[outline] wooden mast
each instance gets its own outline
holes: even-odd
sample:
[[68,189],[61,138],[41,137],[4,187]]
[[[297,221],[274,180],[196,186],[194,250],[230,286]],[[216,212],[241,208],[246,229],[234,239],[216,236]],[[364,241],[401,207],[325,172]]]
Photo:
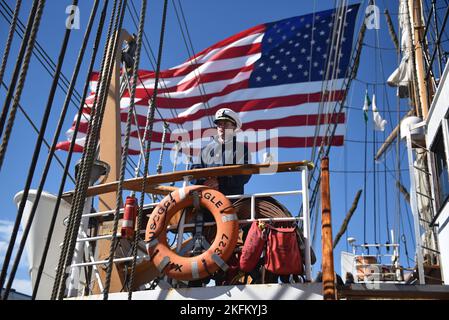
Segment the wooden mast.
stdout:
[[[113,71],[107,97],[103,121],[100,133],[99,146],[99,159],[107,163],[110,167],[109,173],[103,183],[118,181],[119,177],[121,160],[121,132],[120,109],[120,90],[121,48],[124,41],[130,41],[134,38],[125,30],[121,30],[117,43],[113,43],[115,36],[111,36],[108,46],[118,45],[114,58],[113,67]],[[103,194],[99,197],[99,211],[112,210],[116,208],[118,189],[111,192]],[[119,292],[123,288],[124,278],[123,272],[114,264],[111,277],[110,292]],[[110,239],[97,241],[99,260],[107,260],[109,256],[111,240]],[[112,234],[112,222],[102,222],[99,229],[101,235]],[[106,278],[106,268],[99,268],[99,274],[102,282],[104,283]],[[96,281],[93,288],[93,293],[101,293],[100,287]],[[106,76],[106,69],[103,76]],[[105,61],[106,65],[109,61]]]
[[426,75],[424,65],[424,51],[422,45],[424,41],[423,33],[424,27],[422,21],[422,11],[421,0],[409,0],[409,8],[411,24],[413,36],[413,47],[415,54],[415,65],[417,77],[417,82],[419,97],[419,104],[415,99],[416,107],[422,112],[417,112],[417,114],[422,114],[423,120],[426,119],[429,111],[429,107],[428,86],[426,85],[425,76]]
[[[414,68],[416,69],[418,90],[419,96],[415,101],[417,113],[422,115],[422,120],[426,121],[430,109],[429,98],[433,96],[433,88],[430,82],[432,78],[426,79],[426,72],[424,64],[424,50],[423,46],[426,40],[424,34],[424,29],[422,13],[422,0],[409,0],[410,24],[413,29],[413,49],[415,53],[415,63]],[[427,150],[423,148],[415,148],[416,157],[416,161],[421,163],[420,168],[416,173],[421,177],[416,185],[416,190],[409,190],[417,193],[416,197],[420,197],[422,200],[418,201],[418,211],[421,217],[424,215],[423,223],[416,218],[415,224],[421,224],[426,232],[434,233],[434,230],[428,226],[424,220],[429,218],[425,216],[432,216],[431,208],[432,204],[430,201],[430,208],[425,204],[431,197],[421,194],[422,190],[431,190],[430,182],[427,173],[430,172],[429,167]],[[433,253],[427,256],[422,267],[428,266],[434,264],[438,265],[438,259],[434,259]],[[429,248],[434,252],[436,249],[431,242],[424,241],[423,246]],[[425,283],[425,279],[420,279],[421,283]],[[423,249],[421,245],[419,250]]]
[[329,170],[329,161],[328,157],[323,157],[321,161],[321,199],[322,221],[322,271],[323,293],[324,300],[335,300],[336,298],[335,278],[334,269],[332,230],[331,212],[330,193]]

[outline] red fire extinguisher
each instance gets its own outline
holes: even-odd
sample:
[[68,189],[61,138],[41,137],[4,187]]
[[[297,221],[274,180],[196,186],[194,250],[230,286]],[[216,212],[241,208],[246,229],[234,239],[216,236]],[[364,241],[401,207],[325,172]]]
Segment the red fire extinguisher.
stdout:
[[137,201],[135,197],[133,196],[128,196],[126,199],[122,224],[121,233],[122,237],[129,239],[132,239],[134,234],[134,226],[137,214]]

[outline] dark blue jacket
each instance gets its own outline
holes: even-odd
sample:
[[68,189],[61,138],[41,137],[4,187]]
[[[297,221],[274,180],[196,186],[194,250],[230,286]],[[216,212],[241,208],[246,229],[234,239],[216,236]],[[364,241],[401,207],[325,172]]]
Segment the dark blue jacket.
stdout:
[[[190,169],[217,167],[236,164],[246,164],[250,163],[250,154],[248,150],[248,146],[246,144],[236,141],[235,135],[232,140],[224,144],[219,142],[216,137],[209,144],[202,148],[201,153],[201,159],[197,159],[197,163],[191,165]],[[238,175],[234,176],[225,176],[217,177],[219,185],[219,191],[225,195],[244,194],[244,186],[250,179],[252,175]],[[207,180],[205,179],[199,179],[195,180],[192,180],[192,184],[201,185]]]

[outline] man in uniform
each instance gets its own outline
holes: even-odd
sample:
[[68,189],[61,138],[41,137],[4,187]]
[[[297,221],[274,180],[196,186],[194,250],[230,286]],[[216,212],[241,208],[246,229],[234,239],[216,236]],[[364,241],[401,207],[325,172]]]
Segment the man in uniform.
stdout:
[[[241,121],[237,113],[228,108],[223,108],[216,111],[214,122],[217,127],[217,134],[209,144],[202,148],[199,161],[190,167],[192,169],[215,167],[237,164],[246,164],[250,163],[250,155],[248,151],[248,146],[242,142],[238,142],[236,138],[236,133],[241,127]],[[210,177],[206,179],[197,179],[192,181],[193,184],[200,185],[205,185],[217,190],[226,195],[244,194],[244,186],[250,179],[251,175],[237,175],[231,176]]]

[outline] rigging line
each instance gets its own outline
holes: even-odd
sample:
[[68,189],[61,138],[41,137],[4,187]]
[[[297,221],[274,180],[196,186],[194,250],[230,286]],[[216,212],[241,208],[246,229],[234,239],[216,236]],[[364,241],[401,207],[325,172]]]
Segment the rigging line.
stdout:
[[[329,172],[334,173],[339,173],[343,174],[350,173],[355,173],[359,174],[364,173],[373,173],[376,171],[372,170],[333,170],[329,170]],[[392,170],[386,169],[384,170],[376,170],[377,173],[391,173],[396,172],[396,170]],[[401,169],[401,171],[408,171],[408,169],[404,169]]]
[[28,47],[30,35],[34,24],[36,13],[37,7],[40,0],[34,0],[33,5],[30,11],[29,17],[27,23],[26,31],[20,47],[13,73],[10,83],[9,87],[0,117],[0,138],[1,138],[9,109],[17,83],[20,74],[21,76],[23,71],[22,67],[24,63],[23,59]]
[[[156,68],[155,64],[156,62],[156,58],[152,49],[151,48],[150,42],[145,32],[145,30],[143,34],[144,36],[143,48],[154,71]],[[168,89],[168,87],[166,83],[164,78],[160,78],[161,85],[164,89]],[[134,19],[134,16],[129,8],[129,6],[127,6],[129,12],[136,28],[137,28],[137,23]],[[169,110],[172,116],[172,118],[176,118],[177,116],[172,108],[167,109]],[[172,98],[170,92],[166,92],[165,94],[170,101]],[[131,0],[131,4],[134,10],[136,15],[138,15],[133,3]],[[163,119],[163,118],[159,111],[159,109],[156,105],[156,110],[161,118]],[[145,88],[145,86],[142,80],[139,75],[139,80],[142,84]],[[178,124],[176,124],[179,130],[183,128]],[[151,96],[151,94],[148,95]]]
[[[89,172],[98,153],[99,143],[99,132],[101,129],[104,118],[104,114],[106,110],[107,98],[112,79],[113,74],[115,71],[115,62],[120,43],[118,42],[122,28],[127,0],[119,1],[119,5],[116,18],[114,24],[113,42],[110,44],[112,48],[109,52],[107,73],[108,72],[107,80],[102,84],[104,84],[101,97],[101,103],[99,106],[99,111],[98,116],[94,122],[95,126],[95,133],[93,141],[89,146],[86,163],[88,168],[87,172]],[[120,209],[121,193],[118,191],[116,206],[116,211],[114,217],[114,230],[112,236],[108,264],[107,262],[106,276],[103,293],[103,299],[107,301],[108,297],[113,265],[112,260],[118,243],[116,235],[118,226],[119,213]],[[124,170],[122,169],[126,164],[126,160],[122,160],[120,172],[120,176],[124,178]],[[88,183],[85,183],[82,191],[87,192]],[[126,159],[128,151],[123,152],[125,159]],[[82,210],[82,206],[78,212],[81,217]],[[133,109],[129,109],[130,113]]]
[[[396,232],[397,240],[391,239],[392,243],[400,243],[400,236],[399,227],[400,229],[398,215],[400,215],[401,205],[401,198],[400,191],[396,190],[395,208],[396,210],[393,221],[393,228]],[[395,158],[395,162],[396,168],[395,177],[394,177],[396,181],[401,181],[400,163],[401,165],[400,156],[401,149],[400,146],[400,130],[398,130],[396,138]],[[396,96],[396,110],[400,111],[401,105],[400,97],[398,93]],[[401,60],[401,53],[400,50],[397,54],[397,60],[396,62],[399,67]],[[401,120],[401,116],[399,112],[397,114],[397,124],[399,124]],[[401,44],[403,40],[402,37],[402,31],[399,34],[399,41]],[[410,97],[414,92],[409,92]],[[408,14],[404,17],[408,18]],[[413,87],[413,83],[411,82],[411,83]]]
[[[337,17],[339,17],[343,6],[339,6],[333,14],[332,27],[332,34],[330,44],[327,49],[326,68],[326,73],[322,83],[321,92],[326,92],[326,89],[329,83],[329,82],[333,83],[333,72],[331,75],[331,58],[335,58],[336,50],[333,50],[335,42],[339,41],[340,35],[337,30],[338,28]],[[315,163],[316,149],[317,140],[320,128],[319,126],[316,126],[314,133],[314,140],[312,150],[311,161]],[[318,112],[318,122],[319,122],[324,109],[325,102],[323,98],[320,102]],[[316,161],[318,162],[320,151],[317,157],[318,157]],[[313,176],[315,170],[313,170],[311,176]],[[319,149],[321,150],[322,145]],[[334,55],[331,54],[334,53]]]
[[[357,106],[344,106],[341,108],[346,109],[348,109],[360,111],[363,111],[363,109]],[[398,111],[396,110],[389,110],[385,109],[383,110],[379,110],[380,112],[385,113],[397,113]],[[399,113],[404,114],[410,111],[410,109],[406,110],[400,110],[399,109]],[[368,85],[372,85],[373,84],[367,83],[364,84]]]
[[[392,47],[378,47],[379,50],[388,51],[397,51],[397,49]],[[361,44],[366,47],[373,48],[373,49],[376,48],[372,45],[365,43]],[[448,39],[442,40],[441,39],[440,44],[449,42],[449,37]],[[433,46],[437,44],[437,42],[435,42],[431,41],[427,43],[432,46]]]
[[[332,41],[331,50],[332,54],[332,48],[334,48],[335,53],[333,62],[335,66],[333,70],[333,74],[331,75],[332,83],[336,78],[338,73],[337,62],[341,57],[340,53],[342,41],[340,41],[340,37],[343,33],[342,29],[346,23],[347,13],[346,10],[344,15],[339,14],[339,20],[341,20],[339,33],[337,31],[337,37],[338,39],[335,48]],[[326,132],[325,137],[328,137],[328,133],[330,133],[330,142],[326,142],[326,147],[323,142],[328,139],[323,139],[319,151],[318,160],[322,154],[328,155],[330,148],[332,144],[331,141],[336,131],[337,125],[334,124],[332,131],[333,132],[329,132],[332,124],[329,124],[326,128]],[[348,88],[351,82],[350,75],[348,80],[345,79],[343,86],[346,88],[345,95],[341,102],[336,102],[332,113],[332,117],[336,112],[337,106],[340,105],[339,113],[341,111],[341,107],[344,103],[344,99],[346,98]],[[340,9],[344,11],[345,5],[341,5]],[[332,62],[327,65],[329,71],[330,66]],[[342,15],[343,19],[340,19]],[[328,99],[330,100],[330,95]],[[326,151],[323,150],[326,148]],[[335,39],[333,36],[333,40]]]
[[[374,239],[374,243],[377,244],[377,188],[376,177],[377,179],[376,168],[376,163],[375,156],[377,147],[376,130],[374,122],[374,114],[372,114],[373,120],[372,133],[374,142],[372,145],[372,150],[373,154],[372,158],[374,174],[373,172],[373,215]],[[378,79],[378,67],[377,54],[380,50],[376,48],[374,54],[374,77],[376,83]],[[371,106],[374,109],[375,95],[377,95],[377,90],[376,86],[373,86],[373,100]],[[374,39],[374,43],[377,45],[378,36],[377,38],[378,30],[376,30]]]
[[[413,228],[412,226],[411,219],[412,213],[410,212],[409,205],[408,207],[405,203],[406,215],[406,216],[408,224],[410,234],[414,234]],[[412,240],[413,247],[415,247],[416,246],[414,237],[410,237]]]
[[[144,37],[143,48],[151,65],[154,71],[156,68],[156,58],[152,49],[149,41],[145,31],[144,31],[143,35]],[[134,25],[137,30],[138,24],[135,19],[133,15],[138,16],[137,10],[134,4],[131,0],[131,6],[134,12],[134,15],[131,11],[128,4],[127,6],[128,12],[129,12]],[[164,89],[168,89],[167,85],[164,78],[160,78],[161,85]],[[171,112],[173,118],[177,118],[177,116],[172,108],[169,108],[170,114]],[[170,101],[172,98],[170,92],[165,92],[166,96]],[[156,105],[156,110],[161,118],[164,119],[160,113],[158,108]],[[139,80],[144,87],[146,89],[142,80],[139,75]],[[176,124],[179,129],[183,128],[178,124]],[[148,96],[152,96],[148,92],[148,90],[146,90]]]
[[[39,133],[39,130],[36,125],[26,111],[22,106],[20,103],[19,103],[18,107],[19,111],[23,114],[25,118],[36,133]],[[62,168],[64,168],[64,166],[62,161],[55,153],[55,158]],[[46,139],[43,140],[43,141],[48,150],[51,150],[51,146],[50,145]],[[2,84],[6,91],[8,88],[4,81]],[[74,179],[70,174],[69,177],[72,181],[74,184],[75,180]]]
[[[376,49],[376,57],[379,56],[380,69],[382,78],[385,79],[385,75],[383,57],[380,51]],[[387,89],[384,85],[383,88],[383,95],[384,101],[382,102],[386,102],[387,108],[387,110],[391,110],[390,102],[389,102]],[[379,46],[380,42],[379,30],[376,30],[376,45]],[[393,122],[391,113],[388,113],[389,118],[390,122],[388,125],[390,126],[393,131]],[[400,56],[400,52],[398,52],[397,54],[398,58]],[[377,67],[376,69],[376,76],[377,74]]]
[[[35,15],[32,24],[26,50],[24,53],[24,58],[17,84],[17,88],[14,97],[14,99],[6,126],[1,146],[0,147],[0,171],[2,165],[13,124],[20,99],[25,82],[29,65],[32,49],[36,35],[39,29],[41,18],[45,4],[45,0],[39,0],[36,9]],[[22,216],[18,212],[11,235],[11,237],[5,257],[2,270],[0,276],[0,288],[3,288],[6,278],[8,268],[12,253],[19,229],[20,223]],[[3,297],[4,301],[8,296],[9,290],[5,290]],[[6,111],[9,107],[9,102],[5,103]],[[14,81],[10,86],[15,87]],[[34,14],[31,12],[30,17]],[[28,198],[26,194],[25,199]]]
[[[142,145],[144,145],[146,141],[145,138],[147,134],[148,126],[148,118],[150,111],[151,108],[148,108],[147,118],[145,126],[144,135],[144,136],[141,140]],[[168,124],[168,123],[161,114],[159,109],[155,103],[152,103],[154,106],[155,111],[157,112],[160,118],[164,123],[164,124]],[[138,76],[140,82],[148,96],[151,96],[140,77],[141,76]],[[139,156],[137,167],[140,170],[141,165],[142,157]],[[171,133],[172,133],[172,131],[169,126],[167,126],[167,130]],[[182,129],[183,128],[178,125],[180,124],[177,124],[178,128]],[[150,152],[150,149],[149,149],[144,152]],[[154,113],[153,115],[153,123],[154,121]],[[149,100],[152,101],[152,100],[153,99]],[[151,126],[153,125],[152,123]]]
[[[386,225],[386,229],[387,239],[388,243],[391,243],[390,235],[389,220],[388,200],[387,183],[387,170],[386,159],[384,162],[384,195],[385,213]],[[384,142],[386,138],[386,136],[385,131],[384,133]]]
[[[118,229],[118,225],[120,217],[120,210],[122,202],[123,189],[123,185],[125,178],[126,159],[128,158],[128,154],[131,130],[133,108],[135,101],[137,83],[139,68],[142,43],[142,36],[144,25],[147,0],[142,0],[142,5],[138,31],[136,42],[136,49],[134,57],[134,63],[132,73],[132,85],[130,93],[130,106],[128,110],[124,144],[122,150],[120,172],[116,202],[113,230],[108,261],[107,265],[106,278],[103,293],[103,300],[107,300],[109,293],[115,249],[116,244],[118,243],[116,234]],[[140,229],[138,229],[138,233],[134,232],[133,251],[133,265],[131,274],[130,287],[132,286],[137,255],[137,245],[139,238]],[[132,290],[129,290],[129,299],[131,298]],[[123,7],[123,14],[125,11],[125,7]]]
[[98,82],[98,86],[99,90],[96,91],[92,108],[92,112],[87,131],[86,141],[76,177],[75,193],[70,212],[69,221],[64,238],[63,246],[59,262],[57,274],[52,294],[52,299],[56,299],[56,295],[59,300],[63,300],[68,273],[66,271],[72,260],[74,252],[78,230],[80,225],[82,212],[85,202],[86,192],[89,182],[89,177],[92,167],[94,159],[94,153],[98,143],[98,136],[101,125],[103,107],[104,107],[106,91],[111,82],[113,65],[112,57],[115,57],[116,49],[116,44],[118,40],[118,31],[121,27],[120,13],[121,2],[114,0],[107,33],[100,70]]
[[[28,173],[28,175],[19,207],[17,217],[21,220],[27,202],[30,189],[36,167],[47,127],[50,114],[52,109],[58,81],[66,53],[71,34],[72,28],[66,28],[65,34],[63,40],[60,50],[54,78],[50,89],[47,102],[39,131],[38,139],[37,139]],[[48,156],[33,206],[24,229],[21,241],[18,249],[15,258],[11,271],[4,293],[4,299],[7,300],[17,270],[34,217],[51,163],[59,135],[59,132],[63,124],[66,110],[63,110],[58,123],[58,127],[53,139],[52,147]],[[78,0],[73,0],[72,6],[78,6]],[[45,4],[43,1],[42,6],[42,11]],[[70,88],[74,87],[73,81]],[[9,261],[4,264],[9,264]]]
[[[34,50],[38,52],[47,63],[53,71],[50,74],[55,71],[56,64],[55,63],[45,50],[40,44],[38,40],[36,40],[35,46]],[[12,11],[11,7],[7,4],[5,0],[2,0],[2,4],[1,2],[0,5],[4,8],[7,13]],[[23,32],[23,24],[19,17],[18,22],[18,28],[16,28],[16,33],[20,36],[19,30]],[[68,87],[69,81],[66,76],[62,73],[61,74],[61,82],[63,82],[66,87]],[[78,100],[80,96],[77,91],[75,91],[75,95],[77,95]],[[8,14],[11,16],[11,13]]]
[[[447,9],[448,6],[444,6],[436,8],[437,12],[438,11],[442,10]],[[390,11],[391,16],[392,15],[394,15],[400,17],[398,16],[405,15],[404,13],[402,14],[398,12],[391,13]],[[385,7],[387,6],[385,5],[384,5]]]
[[[58,158],[54,152],[59,135],[65,118],[71,95],[75,86],[78,76],[82,61],[84,57],[85,51],[87,44],[92,28],[98,7],[99,2],[100,1],[96,0],[93,6],[84,38],[78,57],[77,61],[72,77],[69,91],[67,95],[61,111],[60,119],[58,123],[56,131],[53,138],[52,147],[50,148],[50,152],[48,156],[37,193],[36,198],[31,211],[28,224],[29,224],[37,209],[38,202],[40,198],[41,193],[43,189],[53,156]],[[39,274],[35,282],[35,285],[33,290],[32,299],[35,299],[39,285],[42,272],[42,270],[39,270],[38,273]],[[51,238],[51,234],[49,234],[47,238]],[[43,256],[46,258],[46,250]],[[75,183],[73,179],[70,174],[71,179]],[[25,234],[23,237],[25,238]]]
[[[174,0],[172,2],[181,32],[188,54],[194,58],[189,60],[191,66],[195,66],[193,65],[198,65],[197,58],[195,55],[195,51],[193,45],[188,29],[187,24],[180,0],[178,3],[184,23],[184,27],[186,31],[187,37],[185,36],[176,6]],[[196,67],[193,71],[194,75],[198,82],[198,88],[203,99],[207,95],[204,85],[201,81],[201,75]],[[209,100],[204,99],[204,105],[206,109],[210,109]],[[213,124],[212,116],[208,115],[208,119],[210,127],[214,127]],[[190,44],[191,54],[189,51],[189,46]]]
[[[331,68],[335,62],[335,58],[338,53],[337,48],[337,44],[340,40],[340,33],[336,30],[339,29],[337,21],[341,14],[342,6],[339,6],[333,15],[333,20],[332,41],[330,41],[330,44],[327,49],[328,58],[326,60],[326,73],[325,80],[322,84],[321,92],[328,92],[327,87],[328,89],[329,83],[333,85],[334,73]],[[315,161],[317,139],[319,134],[320,127],[316,126],[314,134],[314,139],[312,151],[312,161]],[[318,118],[320,119],[322,115],[326,101],[323,99],[320,103],[318,113]],[[319,159],[323,145],[323,141],[322,141],[318,151],[317,160]],[[333,57],[334,61],[330,61]]]
[[[313,49],[315,41],[314,39],[315,31],[316,9],[316,1],[314,0],[313,6],[312,23],[311,35],[310,48],[310,60],[308,74],[308,82],[311,82],[312,78],[312,69],[313,53]],[[320,107],[318,110],[318,123],[321,116],[320,113]],[[307,95],[307,103],[310,103],[310,95]],[[306,115],[306,123],[309,123],[309,115]],[[301,210],[302,212],[302,207]]]
[[[155,110],[158,114],[161,120],[165,123],[169,123],[162,115],[158,106],[156,104],[155,106]],[[141,76],[138,76],[142,86],[149,97],[151,95],[140,77]],[[182,127],[177,123],[176,123],[179,129],[182,129]],[[169,127],[168,129],[171,134],[172,132],[172,131]],[[174,114],[174,118],[177,118],[176,114],[175,116]],[[174,109],[170,108],[171,111],[174,111],[172,110]]]
[[[441,44],[441,43],[449,41],[449,37],[447,33],[445,28],[441,29],[443,30],[440,30],[440,34],[439,38],[441,38],[441,33],[444,33],[444,35],[446,38],[446,40],[438,42]],[[434,15],[435,23],[441,23],[441,17],[435,13]],[[447,9],[448,6],[449,8],[449,3],[445,0],[446,5],[447,6],[442,9]],[[437,42],[433,43],[430,43],[433,45],[438,44]]]
[[[320,178],[318,176],[318,179],[314,179],[313,175],[315,171],[314,172],[315,168],[312,172],[311,177],[309,184],[314,180],[316,180],[315,186],[312,195],[310,203],[311,203],[310,207],[312,210],[315,204],[316,197],[318,190],[320,182]],[[358,57],[361,51],[361,46],[360,48],[355,50],[355,54],[353,57],[354,63],[353,68],[357,67],[357,65]],[[363,23],[362,28],[362,30],[359,36],[359,39],[362,39],[364,36],[363,26],[365,26]],[[351,80],[350,78],[346,86],[350,86]],[[328,147],[326,153],[328,154],[330,150],[330,147]],[[334,135],[335,133],[336,127],[335,125],[333,132]],[[344,101],[342,101],[342,104],[344,104]],[[315,167],[316,169],[316,164]]]
[[382,82],[374,82],[366,81],[356,78],[352,79],[355,80],[357,82],[359,82],[363,84],[367,84],[373,86],[388,86],[388,83],[386,81]]
[[[363,190],[364,188],[363,195],[363,234],[364,244],[366,244],[366,222],[367,224],[366,217],[366,204],[367,198],[366,200],[367,190],[367,143],[365,143],[364,146],[364,185]],[[364,132],[365,142],[367,139],[367,130],[368,124],[366,118],[365,120],[365,128]],[[368,86],[367,89],[368,91]]]
[[[47,72],[53,80],[55,70],[54,66],[55,64],[44,49],[40,45],[36,39],[35,47],[33,49],[33,53],[34,57],[38,60],[41,65]],[[69,86],[63,73],[61,71],[61,76],[58,80],[58,86],[62,91],[63,93],[67,95]],[[73,106],[78,110],[80,107],[77,105],[82,101],[77,96],[79,94],[76,88],[74,90],[74,95],[71,95],[70,102],[71,100]],[[5,19],[9,23],[11,23],[5,15],[7,9],[3,6],[7,3],[0,2],[0,6],[6,11],[4,12],[0,9],[0,13]],[[18,29],[16,29],[16,32],[19,36],[19,38],[23,39],[23,35],[19,32],[23,33],[23,29],[20,25],[21,22],[19,18],[18,23],[19,21]],[[85,102],[84,104],[85,107],[89,107]],[[87,120],[87,119],[83,113],[83,117]]]
[[[432,5],[430,9],[426,1],[425,3],[426,9],[425,7],[424,11],[428,11],[423,13],[424,16],[427,15],[427,19],[425,19],[425,29],[423,34],[424,40],[420,43],[425,47],[425,51],[429,51],[430,50],[430,46],[427,40],[427,34],[429,34],[433,42],[437,41],[436,49],[434,45],[434,50],[437,50],[438,54],[438,74],[441,75],[443,71],[441,57],[442,59],[441,45],[440,47],[439,40],[440,34],[438,34],[438,25],[437,12],[433,10],[436,9],[435,4],[435,0],[432,0]],[[428,53],[426,52],[426,63],[428,60]],[[433,23],[432,25],[431,19],[433,15]],[[428,68],[433,69],[432,66],[428,66]],[[433,28],[429,28],[432,26],[433,25]],[[433,77],[436,78],[436,76]]]
[[[52,70],[51,71],[49,65],[54,63],[52,60],[50,61],[44,57],[43,58],[38,54],[36,54],[36,50],[39,54],[39,48],[34,47],[33,50],[33,55],[47,72],[53,80],[54,74],[54,69]],[[62,91],[66,95],[68,91],[68,85],[62,81],[61,82],[62,77],[58,81],[58,86]],[[76,97],[72,95],[71,98],[72,106],[75,106],[78,110],[79,106],[78,105],[81,100]],[[3,12],[0,7],[0,15],[2,15],[8,23],[10,23],[4,12]],[[16,28],[16,32],[19,36],[19,38],[23,39],[23,35],[19,33]],[[0,2],[0,6],[3,6],[3,3]],[[74,90],[75,94],[77,92],[75,88]],[[36,42],[36,46],[38,44],[37,40]],[[85,104],[83,104],[87,107],[89,106]],[[45,61],[41,60],[43,59],[47,61]],[[61,74],[62,76],[62,71]]]
[[[138,122],[136,108],[135,109],[135,104],[129,104],[129,108],[132,109],[131,111],[133,118],[134,121],[137,128],[137,133],[139,141],[140,151],[139,157],[141,157],[144,153],[142,141],[142,139],[140,135],[140,126]],[[125,86],[123,87],[127,87],[129,93],[131,93],[132,89],[130,85],[130,82],[126,68],[125,66],[123,69],[123,80],[125,84]],[[135,176],[137,177],[139,172],[139,168],[134,169],[136,170]],[[120,99],[122,98],[123,94],[126,89],[124,88],[124,89],[121,95],[120,94]]]
[[[138,30],[138,37],[136,41],[137,47],[135,55],[134,68],[133,81],[134,85],[131,96],[135,96],[135,92],[137,83],[139,62],[140,60],[140,54],[142,45],[143,31],[144,31],[145,13],[147,4],[147,0],[142,0],[141,14],[139,27]],[[134,230],[133,237],[134,239],[132,249],[132,254],[133,258],[131,268],[131,273],[129,283],[128,300],[132,300],[132,289],[135,276],[137,260],[137,256],[138,252],[137,250],[140,237],[140,232],[142,221],[143,209],[138,218],[137,230],[138,231]],[[129,121],[127,133],[127,137],[129,140],[130,128],[130,121]],[[118,205],[117,210],[120,210]],[[129,118],[130,118],[130,113],[128,114]],[[118,200],[118,204],[119,205],[119,198]],[[125,155],[125,150],[123,154]],[[126,152],[127,155],[127,149]]]
[[[352,61],[353,65],[353,69],[359,67],[358,66],[359,58],[362,47],[358,46],[364,37],[366,29],[366,25],[362,23],[362,27],[357,40],[357,47],[353,52]],[[317,193],[319,192],[320,176],[316,182],[312,195],[310,203],[311,210],[315,206],[315,202],[317,197]],[[349,78],[346,83],[346,86],[348,89],[351,83],[351,79],[354,74],[354,70],[352,70]],[[327,156],[330,151],[331,144],[329,144],[326,151],[324,152]],[[331,134],[332,138],[337,130],[335,125]],[[310,183],[313,179],[313,175],[317,166],[317,163],[313,171],[312,171]],[[324,149],[323,149],[321,145],[319,153],[322,153]],[[340,105],[343,106],[345,97],[343,99]],[[315,152],[315,147],[312,151],[312,156]],[[337,107],[336,103],[334,110],[335,111]],[[314,161],[314,156],[311,160]],[[319,159],[319,154],[318,157],[316,161]],[[331,127],[328,125],[328,129]],[[327,135],[328,130],[326,134]],[[345,18],[346,20],[346,15]],[[340,109],[341,111],[341,106]]]
[[[144,168],[144,172],[143,176],[146,177],[148,174],[150,155],[151,144],[153,129],[154,116],[159,79],[163,48],[167,14],[168,0],[164,0],[159,43],[158,53],[155,74],[155,83],[154,88],[153,95],[151,99],[150,107],[149,111],[147,115],[147,125],[149,122],[149,129],[148,133],[150,139],[146,140],[146,135],[147,131],[145,130],[144,140],[147,147],[147,150],[145,154]],[[137,226],[137,230],[140,231],[143,221],[143,208],[145,195],[146,179],[142,179],[141,194],[139,201],[138,211]],[[134,233],[135,241],[137,247],[137,241],[139,234]],[[133,258],[133,269],[135,264],[135,258]],[[131,290],[128,297],[131,300]],[[146,124],[146,129],[148,127]],[[132,277],[134,276],[132,272]],[[132,282],[131,285],[132,288]]]
[[6,69],[6,65],[8,60],[10,50],[14,35],[14,32],[16,28],[17,21],[21,6],[22,0],[17,0],[15,10],[14,8],[14,13],[7,38],[4,52],[0,69],[0,83],[3,83],[3,79],[4,73]]
[[[337,44],[334,49],[335,53],[334,63],[337,67],[336,60],[340,58],[339,51],[340,53],[340,37],[343,32],[341,30],[337,34]],[[317,157],[317,162],[322,154],[328,155],[332,144],[327,142],[327,148],[325,152],[324,150],[326,148],[324,145],[324,138],[320,146],[319,153]],[[338,125],[334,125],[332,132],[330,133],[331,141],[335,134],[337,126]],[[340,29],[346,22],[346,13],[341,20]],[[332,76],[331,75],[332,79],[335,79],[337,68],[334,68]],[[330,125],[327,125],[325,137],[327,137],[330,129]],[[336,112],[337,106],[340,103],[336,103],[332,113],[332,116]],[[349,87],[351,80],[350,78],[347,82],[345,80],[346,88]],[[318,192],[318,185],[316,185],[314,192]],[[344,98],[340,105],[340,110],[341,112],[341,107],[344,103]],[[341,5],[341,10],[344,10],[345,6]],[[332,40],[331,49],[331,54],[332,52],[333,42]],[[330,67],[330,62],[327,67],[328,71]],[[315,147],[312,152],[315,153]],[[314,202],[312,202],[312,207],[314,206]],[[317,183],[318,184],[320,180],[318,180]],[[340,13],[338,16],[341,17]],[[312,173],[312,174],[316,171],[313,171]]]
[[[32,299],[35,299],[48,252],[59,208],[61,201],[61,197],[64,190],[66,179],[71,161],[77,134],[81,120],[82,112],[82,103],[78,109],[77,118],[75,122],[74,135],[69,148],[63,175],[61,181],[55,206],[53,212],[45,245],[37,274],[35,285],[33,290]],[[81,101],[85,100],[89,86],[89,81],[95,62],[104,25],[109,0],[104,0],[103,7],[98,25],[97,32],[93,46],[91,59],[89,63],[88,72],[84,83],[83,96]],[[56,299],[57,282],[59,282],[61,277],[62,269],[61,265],[58,265],[57,274],[56,272],[55,283],[52,292],[52,300]],[[68,229],[73,222],[73,217],[72,214],[69,218],[69,222],[67,226],[67,230],[64,236],[64,246],[67,246]],[[60,258],[58,263],[62,265],[66,249],[63,247],[61,251]]]
[[[342,42],[338,41],[337,43],[338,47],[338,50],[336,47],[336,50],[334,62],[334,79],[337,79],[338,75],[338,66],[340,62],[341,56],[341,48]],[[333,123],[331,123],[327,125],[325,137],[330,137],[330,141],[327,141],[326,144],[328,144],[330,148],[332,138],[333,138],[336,130],[337,124]],[[339,103],[337,102],[334,106],[332,113],[333,117],[337,111],[337,107],[339,106],[338,114],[339,113],[340,113],[342,109],[343,103]],[[347,15],[345,15],[342,22],[341,27],[343,30],[346,23],[346,21]],[[347,82],[345,94],[345,98],[346,100],[348,89],[349,91],[349,85]],[[344,31],[340,30],[340,34],[343,34],[343,32]],[[324,146],[323,142],[325,141],[322,141],[322,146]],[[333,126],[333,129],[331,129],[331,126]],[[327,152],[328,153],[330,149],[329,148]],[[330,96],[329,99],[330,101]]]

